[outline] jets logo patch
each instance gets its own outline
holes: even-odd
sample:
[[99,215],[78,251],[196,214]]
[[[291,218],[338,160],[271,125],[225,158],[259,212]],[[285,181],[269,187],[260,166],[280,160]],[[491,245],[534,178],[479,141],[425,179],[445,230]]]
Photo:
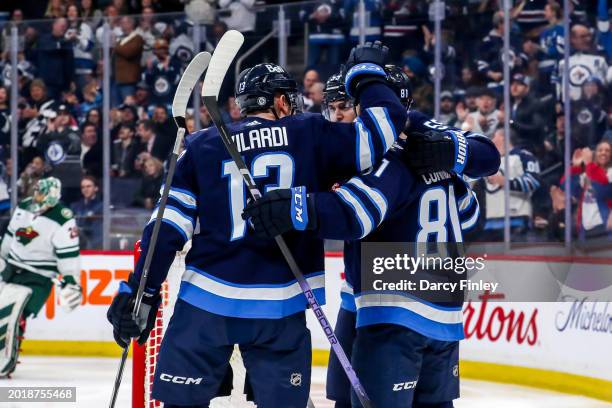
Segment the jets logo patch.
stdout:
[[24,246],[29,244],[32,240],[40,235],[37,231],[36,231],[30,226],[31,227],[24,228],[20,228],[16,231],[15,236],[19,243],[20,242]]

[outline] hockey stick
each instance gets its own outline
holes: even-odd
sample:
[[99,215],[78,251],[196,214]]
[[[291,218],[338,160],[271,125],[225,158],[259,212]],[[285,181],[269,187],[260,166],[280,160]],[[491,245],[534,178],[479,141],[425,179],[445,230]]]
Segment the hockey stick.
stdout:
[[[213,122],[218,130],[224,145],[241,174],[252,198],[256,201],[262,196],[252,176],[234,144],[221,116],[217,101],[218,95],[223,81],[229,68],[244,40],[243,36],[239,31],[229,30],[220,40],[212,56],[209,68],[206,74],[202,91],[203,103],[207,108]],[[363,407],[371,408],[372,405],[354,370],[316,298],[312,289],[304,277],[283,237],[279,235],[274,238],[295,277],[311,308],[326,335]]]
[[[170,158],[169,167],[159,205],[150,241],[134,303],[132,314],[132,319],[137,322],[146,283],[161,224],[168,198],[177,160],[186,130],[186,122],[185,117],[188,101],[199,79],[207,68],[211,58],[211,54],[207,52],[201,52],[194,57],[185,70],[179,82],[174,98],[172,108],[173,118],[178,128],[173,151]],[[125,364],[130,346],[129,340],[123,350],[119,368],[116,376],[109,408],[114,408],[124,369]]]

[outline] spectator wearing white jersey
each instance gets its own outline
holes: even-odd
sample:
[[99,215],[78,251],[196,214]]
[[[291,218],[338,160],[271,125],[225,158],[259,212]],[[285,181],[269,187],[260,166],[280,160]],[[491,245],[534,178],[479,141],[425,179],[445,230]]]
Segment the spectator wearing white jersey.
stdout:
[[[571,55],[569,61],[569,80],[570,84],[569,95],[570,99],[574,101],[582,98],[582,86],[587,79],[592,78],[597,78],[604,86],[608,84],[610,78],[608,78],[608,65],[605,58],[601,55],[602,51],[598,49],[593,40],[593,33],[587,26],[580,24],[576,24],[571,29],[570,39],[571,49]],[[562,83],[563,72],[565,69],[564,59],[559,62],[557,83],[558,95],[559,99],[564,99]]]
[[[505,137],[503,128],[498,128],[495,132],[492,140],[501,155],[501,165],[498,173],[480,181],[483,185],[485,192],[484,212],[486,217],[484,228],[478,240],[495,242],[503,240],[504,228],[504,189],[505,177],[509,178],[510,194],[509,205],[512,240],[516,242],[524,242],[533,239],[533,206],[531,196],[540,186],[539,175],[539,165],[532,153],[525,149],[514,147],[513,143],[518,135],[518,131],[513,127],[510,134],[510,150],[506,153],[505,146]],[[504,156],[508,153],[509,168],[505,169],[505,161]]]

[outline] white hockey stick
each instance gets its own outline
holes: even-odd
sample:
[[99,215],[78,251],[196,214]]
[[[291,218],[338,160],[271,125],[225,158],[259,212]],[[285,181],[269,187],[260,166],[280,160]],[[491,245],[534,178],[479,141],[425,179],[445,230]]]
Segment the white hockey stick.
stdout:
[[[174,98],[172,108],[173,117],[178,129],[174,147],[170,159],[169,167],[159,205],[149,245],[137,291],[132,314],[133,321],[139,322],[138,317],[153,255],[168,197],[179,153],[186,131],[186,122],[185,117],[187,105],[190,97],[198,81],[209,65],[211,54],[207,52],[201,52],[194,57],[185,70],[179,82]],[[131,341],[127,341],[127,345],[123,351],[109,407],[114,408],[124,369]]]
[[[239,31],[231,30],[226,32],[219,42],[213,54],[209,68],[206,74],[202,90],[203,103],[208,109],[211,118],[218,130],[225,147],[241,174],[252,198],[258,200],[261,194],[251,174],[236,147],[223,121],[217,102],[218,95],[227,72],[244,41],[243,35]],[[306,298],[313,312],[317,318],[331,345],[332,349],[336,354],[359,400],[364,408],[371,408],[371,403],[351,364],[346,355],[320,305],[317,300],[311,287],[304,277],[288,246],[282,236],[278,235],[275,240]],[[309,407],[313,403],[309,401]]]

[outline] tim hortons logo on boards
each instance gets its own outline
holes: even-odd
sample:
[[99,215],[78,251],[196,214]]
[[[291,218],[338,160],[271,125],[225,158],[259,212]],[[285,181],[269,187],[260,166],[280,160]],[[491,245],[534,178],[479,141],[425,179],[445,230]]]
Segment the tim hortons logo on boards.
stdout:
[[465,305],[463,310],[464,318],[464,331],[466,339],[474,337],[479,340],[487,339],[492,342],[496,342],[503,337],[508,342],[515,342],[520,345],[526,342],[527,345],[531,346],[535,345],[538,339],[538,329],[537,322],[538,308],[534,308],[529,316],[523,311],[517,311],[504,305],[494,303],[494,306],[490,306],[489,300],[499,300],[504,299],[504,295],[500,293],[492,294],[487,290],[479,296],[480,302],[474,304],[470,301]]

